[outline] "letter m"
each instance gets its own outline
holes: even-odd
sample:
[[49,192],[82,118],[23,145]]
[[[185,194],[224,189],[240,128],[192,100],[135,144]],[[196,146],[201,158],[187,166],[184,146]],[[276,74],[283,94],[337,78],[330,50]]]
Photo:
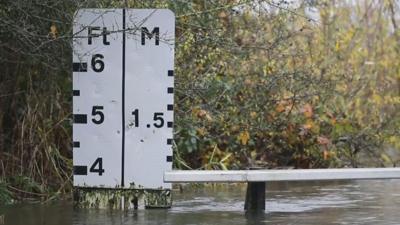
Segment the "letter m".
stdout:
[[146,35],[148,39],[152,39],[154,35],[155,37],[155,45],[159,45],[159,27],[155,27],[152,31],[151,34],[148,30],[147,27],[142,27],[141,30],[141,44],[144,45],[146,45],[145,44]]

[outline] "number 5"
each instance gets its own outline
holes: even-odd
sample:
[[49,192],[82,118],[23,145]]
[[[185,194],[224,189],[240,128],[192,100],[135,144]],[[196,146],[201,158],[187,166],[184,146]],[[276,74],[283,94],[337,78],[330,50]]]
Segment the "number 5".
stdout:
[[[96,124],[100,124],[104,122],[104,116],[103,112],[99,111],[104,109],[104,107],[102,106],[93,106],[92,111],[92,116],[94,116],[95,118],[92,119],[92,122]],[[97,120],[96,121],[96,116],[99,115],[99,120]]]
[[156,121],[160,121],[160,123],[159,124],[155,123],[153,124],[156,128],[160,128],[163,127],[164,123],[164,119],[162,118],[163,114],[164,113],[157,112],[155,113],[154,114],[153,120]]

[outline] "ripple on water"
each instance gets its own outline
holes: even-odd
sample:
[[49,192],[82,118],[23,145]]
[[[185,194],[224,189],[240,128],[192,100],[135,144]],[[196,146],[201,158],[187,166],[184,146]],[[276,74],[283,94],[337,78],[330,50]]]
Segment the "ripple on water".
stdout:
[[[342,194],[345,193],[342,189],[328,189],[319,193],[311,193],[307,195],[303,195],[291,196],[287,196],[281,193],[275,192],[274,196],[266,199],[266,213],[277,212],[305,212],[323,208],[356,207],[358,202],[362,200],[354,199]],[[174,201],[174,205],[171,210],[173,212],[184,212],[207,211],[213,211],[242,212],[244,205],[244,199],[235,198],[217,199],[214,197],[193,197],[195,198]]]
[[243,211],[243,200],[229,199],[222,199],[218,201],[212,197],[196,197],[191,200],[175,201],[173,207],[171,208],[171,212],[182,213],[187,212],[210,211],[233,212],[239,211]]
[[360,200],[353,200],[339,195],[330,194],[322,196],[305,196],[294,198],[267,199],[266,212],[304,212],[318,209],[327,208],[350,207],[355,207]]

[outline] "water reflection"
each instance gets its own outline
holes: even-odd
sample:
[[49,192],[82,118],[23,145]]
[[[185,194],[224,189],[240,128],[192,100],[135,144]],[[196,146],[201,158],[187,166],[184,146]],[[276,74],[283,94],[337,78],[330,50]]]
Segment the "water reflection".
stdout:
[[52,203],[46,204],[18,204],[6,207],[0,207],[0,213],[3,217],[2,223],[6,225],[72,225],[73,211],[71,202],[65,202],[61,201],[59,202]]

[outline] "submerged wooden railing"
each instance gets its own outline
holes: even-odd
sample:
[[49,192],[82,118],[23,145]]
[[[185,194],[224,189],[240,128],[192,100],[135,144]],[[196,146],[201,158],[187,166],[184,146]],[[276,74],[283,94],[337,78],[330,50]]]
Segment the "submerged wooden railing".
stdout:
[[171,183],[194,183],[215,182],[226,183],[247,182],[248,184],[245,203],[245,210],[265,210],[265,182],[272,181],[300,181],[323,180],[345,180],[380,179],[400,179],[400,168],[344,168],[342,169],[303,169],[281,170],[244,170],[222,171],[213,171],[209,170],[197,171],[187,171],[181,170],[165,172],[164,175],[164,182]]

